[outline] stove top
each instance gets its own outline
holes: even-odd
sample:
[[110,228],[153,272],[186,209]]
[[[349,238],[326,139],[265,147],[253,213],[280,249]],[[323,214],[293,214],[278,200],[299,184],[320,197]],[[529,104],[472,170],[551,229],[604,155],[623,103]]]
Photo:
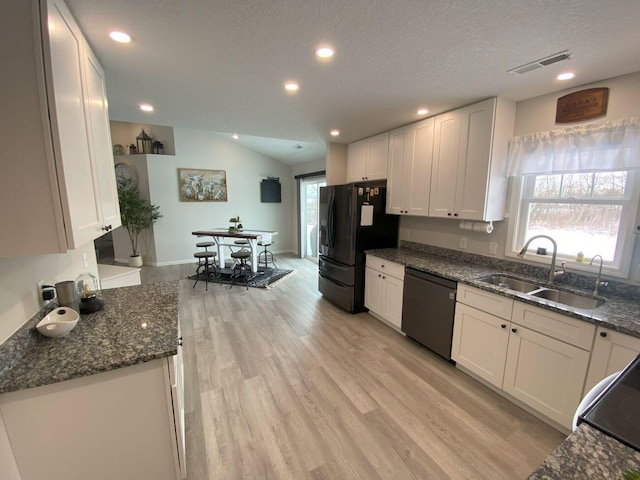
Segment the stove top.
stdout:
[[640,355],[638,355],[589,407],[580,415],[578,423],[584,422],[594,427],[640,452]]

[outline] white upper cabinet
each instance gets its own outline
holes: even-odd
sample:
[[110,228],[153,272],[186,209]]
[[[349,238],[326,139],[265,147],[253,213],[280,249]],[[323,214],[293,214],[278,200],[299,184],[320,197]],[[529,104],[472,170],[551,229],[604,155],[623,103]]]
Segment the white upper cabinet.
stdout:
[[109,125],[108,106],[106,95],[106,88],[104,71],[88,46],[85,41],[85,74],[87,98],[86,104],[92,142],[90,144],[91,155],[93,159],[94,175],[94,182],[97,186],[99,197],[98,203],[101,213],[100,227],[104,226],[110,230],[121,226],[121,221],[118,200],[116,178],[114,172],[114,163],[112,151],[112,144]]
[[507,181],[506,172],[506,165],[508,142],[512,136],[515,117],[515,104],[504,99],[494,98],[456,110],[435,117],[433,159],[429,216],[485,221],[502,220],[506,198]]
[[427,216],[429,212],[429,205],[434,132],[434,118],[430,118],[392,131],[389,138],[389,156],[386,212],[392,214],[401,214],[419,216]]
[[450,217],[454,215],[455,194],[459,156],[458,154],[461,118],[461,110],[455,110],[435,117],[435,126],[433,154],[429,216],[436,217]]
[[348,145],[347,172],[347,183],[386,179],[387,177],[387,169],[389,153],[389,132],[384,133]]
[[2,162],[0,184],[3,196],[0,218],[5,234],[0,237],[0,253],[2,257],[66,252],[87,243],[120,224],[104,85],[103,72],[87,45],[80,29],[61,0],[43,0],[39,3],[11,1],[8,14],[1,20],[3,31],[10,32],[14,42],[0,46],[3,56],[16,68],[6,69],[2,76],[0,106],[4,113],[0,129],[0,138],[7,161]]

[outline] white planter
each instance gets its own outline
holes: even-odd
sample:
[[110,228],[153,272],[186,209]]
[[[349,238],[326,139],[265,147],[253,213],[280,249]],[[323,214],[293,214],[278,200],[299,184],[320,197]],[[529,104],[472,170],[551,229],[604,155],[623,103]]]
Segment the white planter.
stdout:
[[133,256],[133,255],[129,257],[129,266],[132,267],[142,267],[143,263],[142,257],[141,255],[137,255]]

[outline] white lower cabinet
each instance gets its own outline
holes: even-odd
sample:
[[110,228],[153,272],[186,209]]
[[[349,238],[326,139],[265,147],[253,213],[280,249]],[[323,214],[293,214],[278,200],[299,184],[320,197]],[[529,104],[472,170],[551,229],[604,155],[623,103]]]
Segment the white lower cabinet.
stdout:
[[184,411],[181,358],[175,356],[45,386],[0,395],[0,411],[22,480],[114,480],[136,480],[140,479],[175,480],[185,477],[184,462]]
[[504,391],[566,428],[570,428],[574,413],[582,398],[582,392],[590,357],[589,352],[549,337],[513,323],[511,327],[503,385]]
[[640,352],[640,338],[631,336],[615,331],[601,327],[598,327],[593,347],[592,355],[584,391],[584,395],[601,380],[614,373],[623,370]]
[[498,387],[502,387],[509,336],[510,326],[510,321],[495,316],[463,304],[459,303],[456,305],[452,349],[452,359],[485,380]]
[[365,271],[365,305],[371,312],[399,329],[401,328],[402,316],[402,305],[404,282],[404,266],[375,257],[367,255],[367,265]]
[[459,283],[458,288],[452,352],[452,358],[461,366],[562,426],[570,430],[575,410],[581,400],[590,360],[590,353],[595,331],[595,325]]

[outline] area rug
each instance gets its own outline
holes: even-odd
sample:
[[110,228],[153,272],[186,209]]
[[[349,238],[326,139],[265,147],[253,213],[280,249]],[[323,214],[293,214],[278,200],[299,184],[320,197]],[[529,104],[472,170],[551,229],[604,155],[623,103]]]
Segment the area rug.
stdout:
[[[277,283],[296,272],[294,270],[280,269],[275,268],[265,271],[261,271],[254,274],[248,279],[248,286],[256,288],[264,288],[268,289],[273,287]],[[234,283],[231,269],[223,269],[222,273],[216,278],[211,275],[209,282],[214,283],[220,282],[224,284],[231,284]],[[236,279],[235,285],[244,286],[243,279]],[[202,271],[199,275],[200,281],[204,281],[205,275]],[[187,278],[196,281],[196,275],[192,275]]]

